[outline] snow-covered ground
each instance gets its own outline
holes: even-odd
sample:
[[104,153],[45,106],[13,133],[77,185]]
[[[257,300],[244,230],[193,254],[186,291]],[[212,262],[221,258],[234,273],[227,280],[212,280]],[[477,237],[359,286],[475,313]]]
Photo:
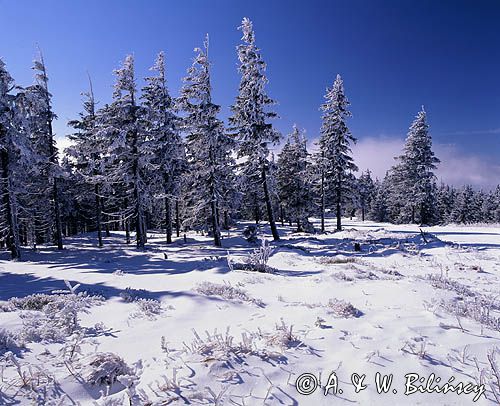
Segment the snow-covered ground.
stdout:
[[[500,397],[499,379],[500,353],[494,354],[500,344],[500,228],[452,226],[425,228],[423,237],[417,226],[382,224],[345,220],[344,232],[310,235],[293,233],[292,227],[279,227],[283,240],[271,244],[274,250],[268,263],[274,273],[261,273],[238,269],[258,244],[250,244],[240,236],[244,224],[224,235],[223,248],[212,248],[210,238],[191,233],[167,247],[162,234],[149,233],[148,250],[141,252],[125,244],[121,235],[115,232],[103,249],[96,248],[93,234],[68,239],[63,253],[50,248],[24,253],[25,262],[0,261],[0,378],[0,404],[120,405],[173,404],[265,405],[387,404],[460,405],[477,404],[497,404]],[[65,293],[52,307],[40,297],[31,304],[8,299],[68,289],[65,280],[79,292],[102,296],[101,300]],[[466,393],[410,393],[419,385],[424,385],[435,375],[429,390],[449,383],[454,390],[463,382]],[[377,374],[394,377],[388,393],[378,394],[375,382]],[[69,328],[64,317],[73,310],[80,310],[78,323]],[[312,391],[316,381],[321,384],[310,396],[298,393]],[[361,252],[354,251],[354,242],[360,242]],[[415,373],[426,382],[412,382],[415,377]],[[328,230],[334,229],[334,221],[329,219]],[[326,397],[324,385],[332,384]],[[121,373],[114,384],[106,385]]]

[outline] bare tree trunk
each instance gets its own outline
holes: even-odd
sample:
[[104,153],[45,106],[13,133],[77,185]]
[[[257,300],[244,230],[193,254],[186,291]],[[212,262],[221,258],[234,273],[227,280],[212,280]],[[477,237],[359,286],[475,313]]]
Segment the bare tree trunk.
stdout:
[[[138,201],[136,204],[135,211],[136,217],[135,221],[136,231],[136,242],[137,248],[141,249],[144,248],[145,244],[144,237],[144,214],[143,214],[141,205]],[[136,199],[138,199],[138,194],[137,192],[135,193]]]
[[53,182],[53,191],[54,207],[56,223],[56,236],[57,246],[59,250],[63,250],[62,231],[62,227],[60,210],[60,206],[58,192],[58,179],[54,177]]
[[320,191],[321,205],[320,209],[321,213],[321,232],[324,233],[325,231],[325,186],[324,188],[325,179],[324,172],[322,168],[321,179]]
[[126,242],[128,244],[130,244],[131,240],[130,235],[130,222],[128,218],[125,220],[125,224]]
[[175,206],[176,214],[176,236],[179,237],[180,235],[180,217],[179,202],[177,198],[176,203],[176,208]]
[[2,180],[4,184],[3,198],[6,218],[7,216],[8,228],[8,234],[6,240],[6,244],[11,253],[11,258],[14,260],[18,260],[21,258],[20,245],[15,202],[15,196],[13,196],[12,189],[10,182],[9,159],[9,153],[4,149],[2,149],[1,157],[2,165]]
[[[106,214],[105,217],[105,235],[106,237],[110,237],[111,233],[110,232],[110,218],[108,214]],[[102,213],[104,210],[105,205],[104,204],[104,200],[102,197],[100,200],[101,210]]]
[[266,170],[263,165],[262,172],[262,181],[264,192],[264,196],[267,209],[269,222],[274,241],[278,241],[280,239],[275,222],[272,207],[271,201],[268,189]]
[[260,221],[260,214],[259,203],[257,197],[257,195],[255,195],[254,198],[254,211],[255,223],[258,225]]
[[[46,94],[47,109],[45,113],[48,127],[48,131],[50,158],[50,163],[55,166],[58,165],[58,161],[54,141],[53,127],[52,125],[53,115],[51,110],[50,97],[45,66],[42,54],[40,53],[40,61],[43,67],[44,83]],[[55,175],[49,173],[49,177],[52,176],[53,181],[52,196],[54,203],[54,212],[56,223],[56,239],[58,250],[63,250],[62,233],[62,229],[58,188],[58,180]]]
[[337,197],[336,208],[336,217],[337,223],[336,228],[337,232],[342,230],[341,217],[341,183],[339,180],[338,183],[336,193]]
[[165,202],[164,200],[165,208],[165,212],[166,232],[166,240],[167,244],[173,243],[172,242],[172,223],[171,214],[170,199],[167,197],[165,197]]
[[216,201],[213,199],[211,203],[212,231],[214,240],[214,244],[217,248],[222,246],[221,242],[221,238],[219,225],[218,216],[217,212]]
[[147,211],[143,212],[143,222],[142,220],[143,229],[142,231],[144,243],[147,243],[148,239],[147,230],[148,230],[149,222],[149,213],[150,212]]
[[101,201],[99,189],[99,185],[95,183],[95,190],[94,188],[95,193],[96,215],[97,228],[98,240],[98,245],[100,248],[103,247],[102,234],[102,224],[101,216],[102,218],[101,207]]

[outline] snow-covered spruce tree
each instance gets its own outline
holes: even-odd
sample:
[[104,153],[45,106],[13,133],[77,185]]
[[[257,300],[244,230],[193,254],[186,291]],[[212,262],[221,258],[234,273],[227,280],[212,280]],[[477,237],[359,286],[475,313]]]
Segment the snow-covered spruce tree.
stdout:
[[436,207],[438,218],[439,223],[446,224],[451,220],[451,214],[453,210],[454,205],[457,193],[455,189],[449,185],[442,184],[437,188],[436,197]]
[[31,142],[37,158],[33,163],[36,168],[37,175],[31,178],[30,195],[29,221],[35,225],[35,231],[38,241],[46,241],[45,235],[49,235],[49,239],[54,239],[59,250],[63,248],[62,227],[60,212],[59,179],[62,173],[58,160],[58,151],[55,144],[52,122],[57,118],[52,109],[52,97],[48,88],[48,76],[42,53],[40,51],[38,59],[34,60],[35,83],[24,90],[22,100],[24,113],[28,118],[27,128],[29,132]]
[[298,232],[303,231],[303,225],[308,222],[309,211],[311,204],[311,188],[307,174],[308,158],[308,154],[306,146],[306,139],[303,133],[294,125],[292,134],[289,135],[287,141],[278,157],[276,175],[278,195],[282,210],[292,219],[296,222]]
[[[325,231],[325,206],[328,198],[325,186],[325,175],[323,161],[322,157],[323,153],[317,149],[317,151],[311,154],[311,161],[308,167],[308,178],[311,184],[312,201],[311,212],[314,215],[320,217],[320,229],[323,234]],[[315,146],[319,146],[317,142]]]
[[126,235],[129,242],[129,220],[134,220],[135,226],[137,248],[144,248],[146,241],[145,209],[147,194],[145,178],[146,174],[145,163],[152,159],[146,155],[150,152],[143,150],[145,134],[140,127],[140,108],[137,103],[136,88],[134,69],[134,60],[132,55],[127,55],[121,68],[115,70],[116,82],[114,86],[113,101],[109,106],[105,106],[104,114],[103,135],[108,141],[107,155],[105,159],[106,165],[106,182],[111,188],[119,214],[125,223]]
[[383,182],[376,180],[374,183],[374,195],[371,204],[370,210],[367,216],[372,220],[378,222],[384,222],[389,221],[388,200],[387,175]]
[[146,153],[145,158],[151,158],[144,163],[149,174],[147,181],[150,192],[158,199],[162,200],[164,204],[166,235],[166,243],[172,243],[172,203],[178,198],[180,173],[183,167],[185,155],[182,141],[179,135],[180,119],[174,114],[174,103],[167,89],[165,70],[165,58],[164,53],[160,52],[151,70],[157,73],[145,79],[147,84],[142,90],[142,109],[141,122],[142,130],[147,134],[143,149]]
[[69,236],[96,230],[97,225],[95,219],[96,206],[95,201],[94,185],[85,182],[84,178],[79,174],[71,157],[67,155],[63,155],[60,165],[65,176],[59,179],[59,188],[61,209],[61,213],[64,235]]
[[[82,188],[78,194],[82,199],[90,193],[94,195],[93,216],[95,219],[98,236],[98,246],[103,247],[102,232],[102,184],[104,175],[103,158],[105,151],[105,143],[101,136],[97,123],[96,104],[91,81],[89,76],[89,91],[84,93],[83,110],[79,119],[71,120],[68,124],[77,131],[67,137],[72,141],[72,145],[64,151],[70,157],[78,178],[74,178],[75,182],[79,177],[82,181],[81,184]],[[91,190],[89,191],[87,186],[90,186]]]
[[187,183],[189,187],[187,194],[188,205],[186,206],[188,213],[187,221],[192,225],[201,225],[209,223],[215,246],[221,246],[220,221],[219,216],[220,202],[225,191],[231,188],[232,170],[231,148],[232,140],[224,132],[223,122],[216,117],[221,107],[212,102],[212,91],[210,77],[210,62],[208,58],[208,35],[204,44],[204,49],[195,48],[196,55],[192,66],[188,69],[180,95],[177,101],[178,106],[184,114],[183,121],[183,130],[186,135],[186,150],[188,167],[187,174]]
[[14,88],[14,81],[7,71],[4,63],[0,58],[0,162],[1,222],[2,222],[0,239],[5,242],[11,254],[12,259],[21,259],[21,248],[18,215],[20,203],[19,196],[25,193],[24,183],[30,174],[30,166],[33,160],[33,154],[27,134],[22,114],[19,108],[18,101],[19,96],[11,93]]
[[352,115],[348,109],[349,103],[344,93],[343,81],[338,74],[332,88],[327,90],[325,97],[325,103],[320,107],[323,112],[321,134],[319,142],[320,154],[320,167],[322,171],[323,190],[323,194],[327,194],[327,190],[331,190],[333,203],[336,211],[337,223],[336,228],[339,232],[342,228],[341,224],[342,206],[350,195],[352,186],[354,179],[353,173],[358,169],[352,158],[351,143],[355,143],[356,140],[349,130],[346,124],[346,119]]
[[451,222],[462,223],[467,224],[475,222],[475,217],[473,211],[474,195],[474,191],[471,185],[465,185],[459,193],[454,203],[454,207],[451,216]]
[[493,222],[500,223],[500,185],[497,185],[494,191],[493,192],[495,204],[495,206],[493,214]]
[[[268,182],[269,160],[269,144],[273,145],[279,141],[280,135],[267,120],[277,117],[276,113],[268,111],[267,107],[276,103],[265,93],[265,86],[268,81],[265,75],[266,66],[256,45],[252,23],[248,18],[244,18],[240,27],[243,33],[242,39],[243,43],[237,47],[238,56],[240,64],[239,69],[241,76],[238,95],[234,104],[231,108],[232,114],[229,121],[238,141],[238,158],[245,158],[241,165],[241,174],[248,183],[250,191],[254,188],[259,177],[267,210],[267,215],[274,241],[280,238],[276,227]],[[255,193],[255,199],[259,198]]]
[[424,224],[435,223],[435,196],[433,192],[435,180],[434,170],[436,169],[436,164],[440,162],[435,156],[432,150],[432,141],[429,131],[429,127],[426,121],[426,113],[422,107],[409,129],[402,155],[397,158],[398,162],[392,170],[394,173],[394,193],[391,198],[400,201],[401,205],[400,221],[414,223],[417,221]]
[[473,222],[477,223],[484,222],[485,220],[483,216],[482,208],[486,197],[486,193],[482,190],[479,190],[474,192],[473,196],[471,209]]
[[372,179],[370,170],[365,170],[367,171],[362,173],[357,182],[358,186],[357,189],[359,206],[361,210],[361,215],[362,221],[364,221],[367,213],[370,211],[371,205],[372,200],[374,196],[374,183]]
[[495,195],[495,191],[491,190],[490,192],[485,194],[481,208],[481,221],[487,223],[493,223],[495,220],[495,216],[498,205],[497,197]]

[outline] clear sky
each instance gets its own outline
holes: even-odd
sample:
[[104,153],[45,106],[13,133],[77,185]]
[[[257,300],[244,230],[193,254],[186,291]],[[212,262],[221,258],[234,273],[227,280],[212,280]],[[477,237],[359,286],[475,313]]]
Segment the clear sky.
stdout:
[[177,95],[183,76],[193,57],[193,48],[202,44],[204,34],[209,32],[215,102],[222,105],[224,119],[237,92],[238,82],[236,47],[242,34],[236,29],[244,15],[253,20],[258,45],[268,66],[269,94],[280,103],[276,108],[281,117],[274,125],[286,135],[294,122],[305,129],[311,142],[318,137],[320,122],[319,106],[322,102],[326,86],[331,86],[337,73],[342,75],[353,113],[349,123],[353,134],[360,140],[354,151],[360,168],[372,167],[376,176],[382,176],[401,147],[408,127],[421,105],[425,105],[437,154],[443,161],[438,173],[440,179],[457,184],[472,183],[478,187],[489,187],[500,180],[500,1],[420,0],[367,1],[354,0],[304,1],[172,0],[45,0],[0,0],[0,54],[18,84],[25,85],[32,83],[31,62],[39,45],[43,51],[48,70],[55,111],[59,118],[55,126],[59,139],[67,132],[66,123],[79,112],[81,100],[80,93],[87,88],[87,71],[91,74],[97,98],[104,104],[110,100],[114,78],[112,72],[128,52],[135,54],[139,87],[158,51],[166,51],[169,87],[173,95]]

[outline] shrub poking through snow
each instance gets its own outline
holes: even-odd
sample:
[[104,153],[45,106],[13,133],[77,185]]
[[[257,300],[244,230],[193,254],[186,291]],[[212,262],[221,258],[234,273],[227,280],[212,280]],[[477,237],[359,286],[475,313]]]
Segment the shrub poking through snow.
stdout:
[[461,295],[470,297],[474,296],[474,292],[470,289],[464,285],[443,275],[429,274],[425,277],[430,283],[434,287],[440,289],[446,290],[453,291]]
[[138,309],[138,311],[132,314],[132,317],[145,317],[149,319],[154,319],[164,311],[161,301],[154,299],[143,299],[141,298],[134,301]]
[[126,302],[130,303],[138,300],[147,296],[147,291],[143,289],[135,289],[128,287],[127,288],[119,294],[120,298]]
[[276,346],[283,350],[291,348],[296,348],[304,345],[300,339],[293,333],[293,325],[287,325],[282,318],[280,322],[275,325],[275,331],[269,334],[264,334],[267,343],[270,345]]
[[229,333],[230,328],[227,327],[225,334],[218,333],[216,328],[213,333],[205,332],[207,338],[203,339],[194,328],[192,330],[195,338],[190,345],[183,343],[189,353],[203,356],[205,360],[210,359],[222,360],[227,359],[232,355],[238,356],[254,354],[257,355],[253,341],[253,335],[251,334],[242,333],[242,342],[236,342],[233,336]]
[[[23,404],[42,405],[58,405],[67,404],[66,395],[61,394],[60,387],[56,381],[54,376],[50,371],[46,369],[44,364],[40,364],[32,362],[22,362],[22,358],[18,358],[11,352],[7,352],[2,359],[1,372],[0,401],[5,405]],[[9,369],[15,373],[4,374]]]
[[482,373],[487,379],[488,385],[492,395],[496,402],[500,405],[500,360],[496,359],[500,356],[500,347],[495,347],[488,351],[487,357],[488,363],[488,367]]
[[9,331],[4,329],[0,329],[0,354],[4,353],[6,351],[14,349],[19,347],[16,335]]
[[338,272],[333,275],[336,278],[340,280],[351,282],[354,281],[354,278],[345,274],[345,273],[341,271],[342,272]]
[[356,318],[362,315],[361,311],[356,308],[350,303],[346,301],[337,299],[330,299],[327,305],[327,312],[336,316],[336,317],[347,318],[354,317]]
[[255,299],[248,295],[245,290],[232,286],[230,283],[218,284],[206,281],[204,281],[195,287],[195,291],[206,296],[218,296],[224,299],[251,303],[261,307],[264,305],[263,302],[258,299]]
[[436,304],[446,312],[456,316],[458,319],[462,317],[468,318],[477,321],[483,326],[496,331],[500,331],[500,317],[496,306],[492,301],[488,301],[478,295],[473,297],[456,297],[451,300],[442,299]]
[[245,260],[245,270],[255,271],[260,272],[267,273],[271,273],[275,270],[269,266],[268,267],[268,262],[273,252],[273,250],[269,243],[266,239],[262,239],[262,242],[259,248],[252,251]]
[[422,337],[414,337],[410,340],[407,340],[404,345],[401,349],[402,352],[414,355],[421,359],[426,359],[428,355],[427,354],[427,341]]
[[59,295],[49,294],[34,294],[24,297],[20,298],[16,297],[9,299],[8,303],[11,307],[11,311],[18,310],[31,310],[42,311],[43,307],[57,299]]
[[[69,292],[50,295],[50,300],[42,306],[39,311],[25,311],[19,315],[23,320],[23,328],[20,334],[20,338],[24,341],[42,341],[53,342],[62,341],[69,335],[81,329],[78,317],[78,313],[87,313],[89,308],[94,305],[102,303],[103,298],[98,296],[89,296],[85,293],[76,293],[77,286],[71,286],[69,282],[65,281],[69,288]],[[18,302],[37,307],[45,300],[37,301],[33,301],[31,297],[24,302]]]
[[359,317],[363,315],[361,311],[356,308],[349,302],[337,299],[330,299],[327,304],[320,303],[294,302],[287,301],[279,295],[278,300],[286,303],[287,306],[301,306],[306,307],[310,309],[319,308],[324,308],[328,314],[334,315],[336,317],[342,318]]
[[[455,315],[458,319],[462,317],[468,318],[478,322],[483,326],[500,332],[500,305],[496,297],[491,297],[474,292],[466,286],[443,275],[438,276],[434,275],[427,275],[427,277],[433,287],[454,292],[459,295],[451,299],[442,299],[439,301],[434,301],[434,307],[441,308],[446,312]],[[430,306],[431,311],[433,306]]]
[[115,354],[110,352],[106,353],[98,353],[94,354],[87,359],[87,365],[84,366],[81,375],[87,383],[93,385],[111,385],[116,382],[119,376],[130,375],[133,373],[132,369],[128,366],[122,358]]
[[328,264],[326,265],[335,264],[343,264],[354,263],[358,260],[354,257],[348,257],[341,255],[337,255],[339,256],[323,256],[318,258],[318,262],[322,264]]
[[[287,349],[308,348],[293,332],[293,326],[289,326],[281,318],[281,323],[276,324],[274,332],[266,332],[259,330],[256,332],[243,332],[241,341],[236,341],[234,336],[229,333],[230,327],[227,328],[225,334],[218,333],[216,328],[212,334],[205,330],[206,338],[202,338],[195,329],[192,330],[195,338],[190,345],[183,343],[188,353],[198,355],[202,357],[202,361],[224,361],[233,358],[237,358],[239,363],[243,357],[255,356],[265,360],[273,359],[283,361],[283,355],[280,353]],[[276,347],[280,350],[276,352]]]
[[270,257],[274,251],[267,240],[263,238],[261,245],[255,249],[245,258],[243,263],[234,262],[230,256],[228,251],[227,260],[228,266],[231,271],[238,270],[252,271],[264,273],[272,273],[276,270],[269,266],[268,263]]

